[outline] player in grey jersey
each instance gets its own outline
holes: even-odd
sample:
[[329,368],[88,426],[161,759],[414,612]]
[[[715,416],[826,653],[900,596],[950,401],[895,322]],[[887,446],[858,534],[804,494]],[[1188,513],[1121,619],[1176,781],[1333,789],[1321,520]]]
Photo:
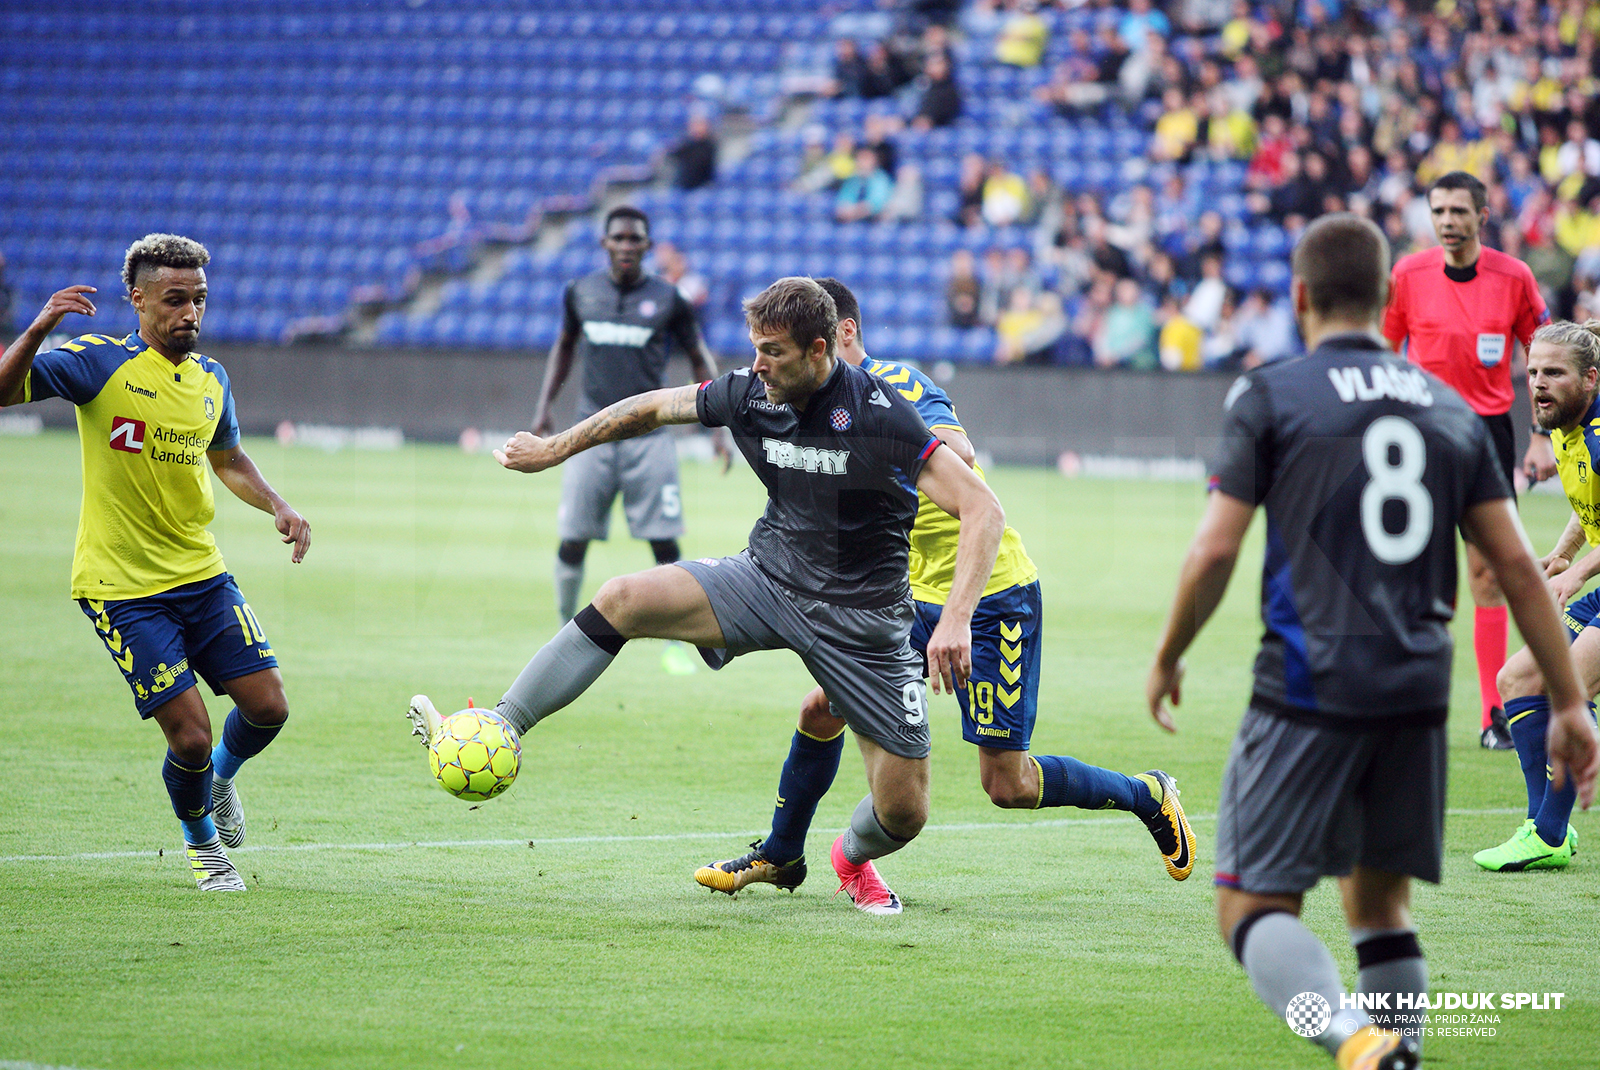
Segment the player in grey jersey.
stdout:
[[[666,279],[643,272],[642,261],[651,246],[648,218],[637,208],[619,205],[606,215],[601,243],[609,258],[609,267],[570,282],[563,295],[563,328],[551,354],[532,424],[533,434],[547,438],[553,430],[552,401],[567,379],[576,357],[582,356],[583,380],[575,418],[579,421],[624,398],[664,387],[667,363],[674,345],[686,355],[697,382],[716,378],[715,362],[705,345],[690,305]],[[604,444],[574,459],[564,470],[558,520],[559,545],[554,575],[558,613],[563,623],[575,615],[589,541],[608,537],[611,506],[620,492],[632,537],[649,541],[657,564],[669,564],[681,557],[678,539],[684,531],[675,442],[665,428],[633,440]],[[670,671],[693,671],[694,665],[682,647],[669,647],[663,659]],[[720,455],[728,455],[720,436],[713,440]]]
[[[785,278],[745,304],[755,361],[707,384],[651,392],[619,402],[549,440],[519,432],[495,457],[508,469],[539,472],[601,443],[639,436],[670,423],[726,427],[768,491],[767,507],[742,554],[661,567],[611,580],[527,665],[496,707],[522,733],[579,697],[604,671],[627,640],[646,636],[693,642],[714,667],[754,650],[794,649],[857,734],[870,788],[832,852],[842,888],[859,909],[876,914],[900,913],[901,904],[878,875],[872,861],[898,850],[918,834],[927,818],[929,734],[922,664],[908,643],[915,611],[908,579],[909,538],[920,490],[960,523],[954,578],[938,625],[926,642],[927,668],[936,689],[964,687],[972,666],[971,617],[995,563],[1005,516],[989,487],[928,429],[913,405],[881,380],[836,357],[837,309],[831,296],[811,278]],[[438,717],[426,696],[416,696],[408,713],[427,741],[436,736]]]
[[1220,602],[1255,509],[1265,507],[1267,548],[1262,585],[1263,642],[1255,665],[1255,689],[1224,773],[1218,815],[1218,924],[1264,1003],[1335,1057],[1341,1070],[1400,1070],[1418,1065],[1421,1039],[1411,1020],[1374,1023],[1364,1010],[1340,1006],[1344,985],[1329,950],[1299,919],[1303,895],[1325,875],[1338,876],[1362,992],[1386,995],[1390,1009],[1427,991],[1427,970],[1410,916],[1410,879],[1440,880],[1445,792],[1445,733],[1457,575],[1454,534],[1458,527],[1492,567],[1548,684],[1552,706],[1549,751],[1557,783],[1570,774],[1586,806],[1595,793],[1596,743],[1567,651],[1566,635],[1514,512],[1511,495],[1483,424],[1448,386],[1393,357],[1375,331],[1387,297],[1388,243],[1370,222],[1343,213],[1323,217],[1309,228],[1292,256],[1292,297],[1309,356],[1260,369],[1239,379],[1227,397],[1227,428],[1204,516],[1186,560],[1146,689],[1150,713],[1163,728],[1175,730],[1164,700],[1178,701],[1183,653]]

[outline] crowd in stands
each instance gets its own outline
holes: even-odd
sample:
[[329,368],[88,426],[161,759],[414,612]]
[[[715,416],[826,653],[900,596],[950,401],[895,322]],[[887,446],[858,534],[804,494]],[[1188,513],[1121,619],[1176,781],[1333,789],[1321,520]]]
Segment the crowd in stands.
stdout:
[[1309,221],[1329,211],[1350,211],[1372,219],[1388,234],[1395,258],[1434,243],[1425,188],[1447,171],[1468,171],[1488,184],[1490,215],[1484,243],[1527,260],[1557,317],[1600,315],[1600,77],[1600,5],[1584,0],[1443,0],[1439,3],[1314,0],[1290,4],[1239,0],[1086,0],[1056,4],[1014,0],[975,0],[962,6],[897,4],[903,16],[881,40],[838,39],[827,95],[900,100],[899,112],[869,112],[860,129],[810,130],[796,190],[832,191],[838,221],[927,219],[934,193],[912,163],[897,162],[896,145],[962,114],[962,62],[1032,71],[1030,106],[1036,119],[1065,123],[1131,121],[1150,131],[1149,153],[1110,190],[1063,189],[1050,163],[1026,168],[1000,154],[971,152],[960,161],[952,222],[962,228],[1029,235],[1005,248],[960,248],[949,256],[946,304],[949,325],[995,329],[995,360],[1177,369],[1251,366],[1295,353],[1299,344],[1287,299],[1287,253]]

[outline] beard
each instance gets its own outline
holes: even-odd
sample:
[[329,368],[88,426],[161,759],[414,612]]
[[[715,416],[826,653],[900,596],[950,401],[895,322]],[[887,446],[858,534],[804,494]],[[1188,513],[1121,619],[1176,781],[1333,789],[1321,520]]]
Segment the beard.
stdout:
[[169,345],[175,353],[189,353],[193,352],[198,341],[199,332],[197,330],[192,332],[174,332],[169,339]]
[[1546,413],[1536,413],[1536,421],[1541,429],[1548,431],[1571,426],[1577,423],[1595,399],[1580,393],[1565,401],[1553,398],[1551,407]]

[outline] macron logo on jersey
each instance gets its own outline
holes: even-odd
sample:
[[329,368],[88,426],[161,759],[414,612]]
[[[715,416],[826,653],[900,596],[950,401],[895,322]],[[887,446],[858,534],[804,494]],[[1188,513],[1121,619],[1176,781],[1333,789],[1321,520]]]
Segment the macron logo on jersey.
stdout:
[[583,331],[587,340],[593,345],[614,345],[632,347],[645,347],[654,333],[654,328],[601,321],[588,321],[583,324]]
[[143,451],[146,428],[144,421],[121,417],[113,417],[109,443],[112,449],[137,454]]
[[1414,368],[1392,369],[1380,364],[1370,366],[1371,385],[1369,385],[1361,367],[1329,368],[1328,375],[1342,402],[1369,401],[1386,398],[1426,407],[1432,405],[1434,400],[1425,376]]
[[830,475],[845,475],[849,450],[828,450],[811,447],[797,447],[795,443],[763,437],[762,444],[767,462],[777,467]]

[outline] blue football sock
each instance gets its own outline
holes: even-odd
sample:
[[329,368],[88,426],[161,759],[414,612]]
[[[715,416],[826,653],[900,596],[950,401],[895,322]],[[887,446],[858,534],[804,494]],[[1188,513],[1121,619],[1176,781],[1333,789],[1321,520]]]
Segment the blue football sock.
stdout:
[[180,764],[169,749],[163,762],[162,774],[175,814],[183,825],[185,841],[192,844],[207,844],[218,837],[211,816],[211,784],[213,776],[213,764],[208,760],[203,768],[196,769]]
[[281,730],[282,724],[261,726],[254,724],[244,717],[238,708],[234,706],[226,719],[221,739],[212,752],[212,761],[217,778],[233,779],[244,761],[258,754],[269,745]]
[[1145,784],[1130,776],[1084,763],[1070,756],[1034,756],[1042,777],[1041,807],[1071,806],[1087,809],[1115,809],[1133,812],[1141,816],[1149,816],[1160,808]]
[[829,740],[819,740],[797,730],[794,734],[790,751],[782,770],[771,833],[762,843],[762,851],[770,861],[782,865],[804,856],[806,836],[818,802],[828,791],[837,773],[844,744],[844,731]]
[[1567,835],[1569,819],[1575,803],[1576,790],[1573,778],[1569,774],[1560,790],[1547,784],[1539,810],[1535,816],[1536,830],[1539,836],[1547,845],[1559,848],[1564,842]]
[[[1546,738],[1550,711],[1548,698],[1541,695],[1516,698],[1506,701],[1504,710],[1525,780],[1528,799],[1527,818],[1537,818],[1545,796],[1548,777],[1547,772]],[[1564,824],[1560,835],[1565,836]]]

